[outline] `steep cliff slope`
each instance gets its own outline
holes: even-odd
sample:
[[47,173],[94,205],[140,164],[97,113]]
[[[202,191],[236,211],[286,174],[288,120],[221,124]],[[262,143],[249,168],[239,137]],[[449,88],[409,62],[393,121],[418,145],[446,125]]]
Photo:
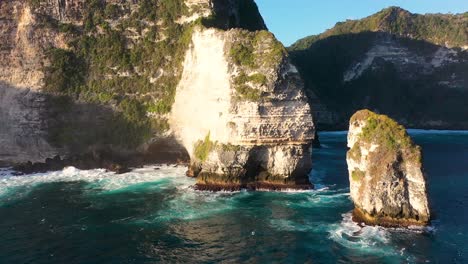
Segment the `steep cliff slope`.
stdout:
[[2,17],[2,51],[1,70],[2,94],[0,111],[4,125],[0,131],[2,140],[1,160],[8,163],[43,160],[56,154],[71,155],[103,149],[108,149],[124,155],[134,153],[137,148],[147,149],[148,143],[164,135],[168,128],[166,114],[170,109],[174,92],[181,70],[181,62],[190,41],[190,24],[179,24],[175,20],[190,14],[190,9],[181,1],[119,1],[75,0],[67,1],[29,0],[25,1],[5,1],[0,6],[0,13]]
[[420,147],[414,144],[403,127],[385,115],[379,115],[367,110],[362,110],[354,114],[350,121],[348,140],[348,145],[350,149],[347,154],[351,197],[355,205],[354,216],[355,221],[387,226],[427,225],[430,219],[430,214],[427,196],[425,177],[422,171],[422,156]]
[[[56,154],[65,154],[89,151],[98,148],[111,148],[121,153],[132,152],[137,148],[147,149],[148,143],[168,135],[167,115],[174,100],[175,89],[182,70],[182,62],[191,39],[191,31],[197,19],[202,15],[211,15],[216,9],[230,17],[234,26],[246,12],[244,5],[218,0],[214,6],[210,1],[150,0],[132,1],[70,0],[65,1],[33,0],[3,2],[0,6],[2,41],[1,66],[0,77],[2,89],[0,112],[5,125],[0,128],[2,147],[1,160],[10,162],[39,161]],[[248,26],[253,29],[265,28],[260,15],[257,21],[252,20]]]
[[[450,15],[435,14],[423,15],[412,14],[400,8],[392,7],[366,18],[359,20],[349,20],[338,24],[333,28],[320,35],[302,39],[290,47],[292,60],[298,68],[306,83],[306,89],[317,95],[324,108],[332,112],[323,118],[319,112],[317,118],[318,127],[345,129],[349,118],[357,109],[367,108],[387,114],[406,126],[419,128],[454,129],[468,129],[468,110],[464,105],[468,98],[468,35],[468,14]],[[336,118],[330,119],[330,115]]]
[[[0,4],[1,25],[0,100],[0,117],[3,125],[0,129],[0,161],[5,164],[41,160],[58,155],[70,157],[91,152],[93,157],[105,152],[120,159],[142,155],[145,161],[164,161],[191,158],[194,172],[222,176],[231,172],[225,171],[235,166],[239,177],[249,174],[249,181],[256,182],[260,172],[282,183],[308,183],[307,174],[310,167],[310,143],[313,138],[314,128],[309,107],[302,90],[303,84],[294,67],[290,65],[285,48],[268,32],[256,5],[252,0],[56,0],[15,0]],[[222,161],[214,160],[215,148]],[[236,160],[240,155],[245,161]],[[234,155],[238,149],[242,154]]]
[[242,187],[257,188],[284,188],[309,187],[308,174],[311,168],[311,142],[314,136],[314,126],[309,105],[302,89],[303,84],[296,70],[288,61],[284,47],[267,31],[250,32],[239,29],[225,30],[196,28],[193,35],[193,42],[185,60],[182,80],[178,87],[170,123],[176,135],[187,149],[192,159],[191,170],[194,176],[199,176],[198,187],[202,189],[237,189]]

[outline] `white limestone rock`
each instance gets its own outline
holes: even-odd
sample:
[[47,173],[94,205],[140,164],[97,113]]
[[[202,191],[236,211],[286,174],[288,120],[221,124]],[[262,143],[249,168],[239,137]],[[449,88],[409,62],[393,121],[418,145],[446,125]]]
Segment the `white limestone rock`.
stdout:
[[363,110],[358,112],[351,118],[348,137],[348,145],[350,149],[347,154],[347,159],[349,175],[351,197],[355,205],[354,217],[355,221],[374,225],[393,226],[427,225],[430,219],[430,214],[425,179],[422,168],[420,147],[414,144],[404,128],[388,117],[383,115],[379,115],[367,110]]
[[[186,56],[182,78],[178,87],[170,121],[171,127],[191,156],[193,177],[199,175],[199,185],[225,185],[243,187],[249,184],[272,184],[291,187],[302,185],[310,186],[307,175],[311,168],[311,145],[315,131],[310,108],[303,91],[303,84],[298,74],[290,64],[286,53],[271,33],[264,31],[251,32],[235,29],[226,31],[199,27],[193,34],[192,45]],[[236,49],[246,48],[247,62],[239,62],[235,54]]]

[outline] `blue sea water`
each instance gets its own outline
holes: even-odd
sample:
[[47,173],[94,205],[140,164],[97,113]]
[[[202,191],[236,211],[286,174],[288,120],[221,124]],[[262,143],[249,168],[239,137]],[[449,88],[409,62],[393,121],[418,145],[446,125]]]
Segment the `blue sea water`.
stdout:
[[314,168],[311,178],[318,189],[305,192],[256,192],[218,193],[198,192],[189,188],[195,181],[184,176],[186,167],[161,166],[149,166],[120,176],[100,170],[82,171],[71,168],[58,172],[13,177],[8,169],[0,170],[0,263],[211,263],[215,262],[234,263],[414,263],[468,263],[468,132],[442,132],[414,130],[410,132],[416,142],[423,147],[425,169],[428,180],[430,200],[435,218],[430,228],[409,230],[374,227],[360,227],[351,221],[350,212],[353,206],[349,198],[348,179],[345,160],[346,144],[346,132],[321,133],[320,137],[324,147],[313,154]]

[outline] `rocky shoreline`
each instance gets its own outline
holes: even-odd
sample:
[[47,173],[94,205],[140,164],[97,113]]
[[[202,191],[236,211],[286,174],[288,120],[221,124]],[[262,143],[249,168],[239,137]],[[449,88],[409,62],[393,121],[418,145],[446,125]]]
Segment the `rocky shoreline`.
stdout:
[[70,166],[75,167],[82,170],[86,170],[100,168],[117,173],[118,174],[122,174],[130,171],[130,167],[140,167],[141,165],[135,161],[131,162],[121,162],[106,158],[93,156],[92,153],[88,155],[81,155],[63,159],[58,155],[53,158],[48,158],[43,162],[34,162],[36,163],[29,162],[23,163],[13,166],[13,170],[19,174],[26,174],[43,173],[51,171],[58,171]]
[[127,173],[133,168],[139,168],[149,164],[164,164],[189,165],[189,157],[184,153],[177,153],[179,154],[160,152],[162,153],[148,153],[129,155],[121,155],[111,151],[101,150],[99,151],[94,151],[79,155],[74,155],[62,158],[59,154],[52,158],[48,158],[43,162],[32,162],[30,161],[13,165],[12,168],[17,174],[27,174],[42,173],[52,171],[58,171],[70,166],[83,170],[100,169],[104,169],[120,174]]
[[[150,163],[146,162],[144,156],[135,157],[130,160],[118,159],[102,153],[91,153],[87,154],[63,159],[58,155],[53,158],[49,158],[42,162],[28,162],[15,165],[12,168],[16,175],[23,175],[28,174],[43,173],[62,170],[67,167],[74,167],[81,170],[102,169],[113,172],[117,174],[123,174],[129,172],[135,168],[140,168],[148,164],[165,164],[182,165],[189,166],[189,161],[179,160],[171,162]],[[314,189],[313,183],[303,183],[299,184],[293,183],[280,183],[264,181],[253,181],[246,183],[198,183],[193,186],[194,189],[199,191],[220,192],[226,191],[231,192],[244,190],[253,191],[293,191],[310,190]],[[189,173],[190,169],[187,172],[187,177],[191,177]]]

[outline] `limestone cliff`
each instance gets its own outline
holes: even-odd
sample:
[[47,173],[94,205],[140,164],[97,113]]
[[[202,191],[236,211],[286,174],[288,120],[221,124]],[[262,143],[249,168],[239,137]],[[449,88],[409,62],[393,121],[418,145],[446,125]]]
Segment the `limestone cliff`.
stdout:
[[349,118],[358,110],[365,108],[388,115],[407,127],[416,128],[445,129],[468,129],[468,110],[464,105],[468,98],[468,34],[468,14],[413,14],[400,8],[391,7],[363,19],[340,22],[334,27],[319,35],[308,37],[297,42],[290,49],[292,61],[297,66],[305,81],[307,94],[314,105],[317,127],[324,129],[346,129]]
[[[280,183],[285,185],[304,184],[308,186],[307,174],[310,168],[310,145],[314,132],[309,104],[305,101],[302,82],[293,66],[289,62],[286,50],[268,31],[255,3],[250,0],[16,0],[0,3],[1,58],[0,65],[0,116],[2,123],[0,130],[0,163],[6,165],[29,161],[37,162],[56,155],[68,157],[85,153],[105,152],[125,158],[143,154],[145,162],[159,162],[161,157],[170,157],[173,161],[184,158],[187,151],[192,161],[192,170],[200,175],[201,184],[220,176],[215,182],[255,182]],[[222,180],[223,175],[236,175],[232,180]]]
[[355,221],[376,225],[393,226],[426,225],[430,219],[430,212],[427,198],[425,178],[422,169],[422,159],[420,147],[414,144],[404,128],[388,117],[383,115],[379,115],[367,110],[361,110],[351,117],[348,138],[348,145],[350,149],[347,155],[351,197],[355,205],[354,216]]
[[258,188],[309,188],[308,174],[311,168],[311,143],[314,137],[314,127],[310,108],[302,89],[303,84],[295,68],[289,63],[283,46],[267,31],[250,32],[238,29],[225,30],[195,28],[192,44],[185,59],[182,80],[178,87],[170,124],[190,154],[192,162],[191,169],[194,176],[198,176],[198,187],[202,189],[235,189],[243,187]]

